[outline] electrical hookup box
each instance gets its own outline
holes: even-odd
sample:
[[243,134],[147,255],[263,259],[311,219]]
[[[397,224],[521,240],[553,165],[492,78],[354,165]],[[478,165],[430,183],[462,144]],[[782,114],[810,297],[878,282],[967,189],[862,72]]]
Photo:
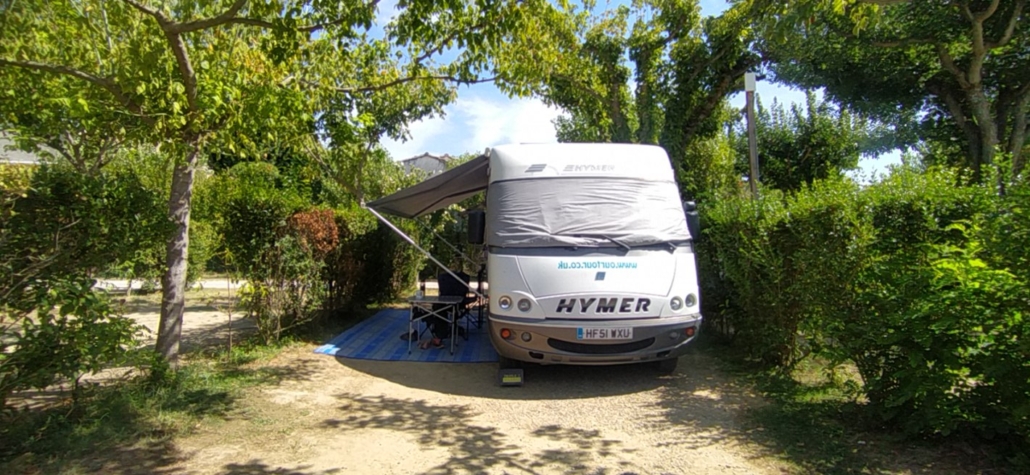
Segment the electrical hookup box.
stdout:
[[523,386],[524,378],[524,370],[520,368],[521,369],[500,369],[498,372],[498,382],[500,386],[515,386],[519,387]]

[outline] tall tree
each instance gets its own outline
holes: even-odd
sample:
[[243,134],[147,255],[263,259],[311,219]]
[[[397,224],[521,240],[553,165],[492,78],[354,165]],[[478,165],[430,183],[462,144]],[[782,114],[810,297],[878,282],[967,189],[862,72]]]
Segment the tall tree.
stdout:
[[715,134],[721,124],[719,118],[724,98],[742,87],[742,74],[759,66],[762,58],[750,48],[755,40],[750,28],[749,3],[735,4],[720,16],[702,18],[697,0],[638,0],[631,7],[623,6],[596,16],[589,13],[594,5],[589,1],[583,11],[569,10],[563,20],[549,23],[549,35],[539,38],[537,48],[527,52],[511,51],[503,63],[518,65],[531,90],[549,104],[561,107],[567,114],[556,121],[559,138],[564,141],[603,141],[659,144],[665,148],[679,169],[686,193],[694,197],[704,193],[706,164],[689,162],[705,156],[687,152],[691,143]]
[[[486,66],[484,50],[505,43],[521,26],[521,20],[536,13],[533,6],[547,7],[543,1],[477,0],[456,3],[416,0],[404,4],[380,38],[371,34],[379,0],[312,1],[306,0],[203,0],[188,2],[73,0],[27,0],[0,4],[0,80],[8,97],[37,97],[56,91],[61,97],[45,106],[60,110],[54,114],[23,114],[31,103],[0,100],[0,125],[22,137],[40,137],[63,128],[50,118],[72,116],[67,108],[82,107],[92,119],[81,123],[101,127],[119,123],[117,139],[156,144],[179,157],[172,173],[167,214],[176,228],[168,240],[157,350],[171,360],[178,354],[184,304],[191,201],[196,166],[203,152],[217,149],[253,154],[250,144],[284,142],[315,132],[328,135],[332,142],[342,142],[348,129],[367,130],[375,118],[359,112],[361,104],[405,102],[379,94],[398,90],[402,99],[428,93],[430,106],[418,110],[396,109],[385,134],[402,135],[406,123],[419,119],[443,99],[438,84],[477,81]],[[440,64],[441,54],[450,52],[457,59]],[[263,140],[252,140],[256,133],[266,134]]]
[[[869,120],[846,110],[837,110],[830,104],[817,98],[814,92],[807,90],[805,107],[793,103],[789,109],[776,102],[766,108],[759,100],[756,116],[760,178],[762,183],[778,189],[794,191],[815,180],[826,178],[857,167],[862,155],[873,156],[890,148],[890,143],[881,139],[888,131]],[[736,168],[741,175],[749,175],[748,147],[746,129],[741,123],[733,134],[737,157]]]
[[898,124],[917,119],[917,112],[925,112],[924,124],[947,122],[954,128],[953,137],[965,143],[964,164],[972,170],[974,180],[980,181],[983,169],[1000,152],[1010,155],[1012,176],[1020,175],[1024,167],[1030,103],[1030,27],[1025,0],[961,0],[939,1],[885,0],[815,0],[798,2],[768,1],[766,15],[783,35],[769,34],[768,45],[777,77],[805,87],[825,87],[828,95],[848,107],[902,120]]

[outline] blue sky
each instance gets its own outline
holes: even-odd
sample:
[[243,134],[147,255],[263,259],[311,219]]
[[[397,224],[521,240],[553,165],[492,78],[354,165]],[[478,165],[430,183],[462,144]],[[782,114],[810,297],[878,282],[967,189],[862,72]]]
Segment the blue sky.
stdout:
[[[468,152],[480,152],[486,148],[507,143],[534,142],[557,142],[552,122],[561,112],[544,104],[539,100],[531,98],[509,98],[490,83],[459,87],[457,100],[445,108],[445,116],[432,118],[415,123],[410,127],[410,140],[404,141],[384,140],[384,145],[394,159],[400,160],[424,153],[455,155]],[[804,92],[767,81],[759,81],[756,91],[765,105],[775,100],[782,103],[804,103]],[[897,152],[875,159],[862,159],[860,174],[867,175],[884,172],[888,165],[901,163]],[[729,6],[724,0],[700,0],[702,15],[717,15]],[[395,1],[385,1],[380,4],[379,23],[385,24],[393,12]],[[742,92],[728,98],[732,107],[743,108],[745,100]],[[598,9],[602,10],[607,6],[599,0]]]

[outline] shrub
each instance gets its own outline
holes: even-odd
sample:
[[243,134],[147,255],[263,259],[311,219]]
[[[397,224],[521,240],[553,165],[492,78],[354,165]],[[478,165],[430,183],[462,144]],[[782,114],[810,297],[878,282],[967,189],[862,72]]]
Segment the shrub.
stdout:
[[31,387],[42,388],[62,378],[77,380],[79,376],[118,362],[135,334],[130,320],[119,317],[105,296],[93,289],[94,281],[91,276],[100,270],[128,262],[136,257],[135,250],[160,243],[167,228],[158,196],[151,193],[130,175],[109,172],[90,177],[67,168],[46,165],[38,168],[24,192],[6,196],[0,230],[0,398],[6,399],[10,392]]
[[703,210],[705,237],[699,248],[704,311],[710,325],[729,335],[755,359],[770,365],[791,365],[826,340],[822,323],[817,316],[839,308],[850,291],[854,277],[863,264],[863,254],[871,239],[869,225],[859,217],[860,210],[855,204],[859,191],[857,185],[842,179],[818,182],[806,193],[786,196],[774,191],[766,192],[757,203],[743,197],[725,200],[710,209]]
[[80,276],[55,279],[47,283],[47,292],[35,292],[31,305],[16,309],[0,307],[0,327],[5,328],[0,342],[0,407],[5,407],[7,399],[12,392],[32,388],[43,389],[64,379],[74,382],[77,388],[81,375],[99,371],[110,365],[123,362],[132,346],[138,327],[133,320],[118,315],[107,296],[93,289],[94,280]]
[[956,174],[938,169],[923,173],[903,169],[882,182],[863,188],[844,180],[816,181],[813,186],[787,196],[768,191],[759,202],[731,197],[704,208],[706,239],[699,246],[704,310],[709,326],[726,334],[751,357],[767,365],[791,365],[813,351],[835,363],[852,361],[860,372],[870,409],[881,418],[912,433],[947,433],[971,428],[985,435],[1009,434],[1024,438],[1030,436],[1030,342],[1025,317],[1030,314],[1030,284],[1026,272],[1026,238],[1030,224],[1026,207],[1026,188],[1016,186],[1002,199],[983,186],[957,186]]
[[[426,260],[422,254],[398,237],[392,230],[381,224],[368,211],[355,207],[338,211],[335,218],[340,235],[338,248],[328,255],[325,278],[331,293],[332,307],[339,308],[393,300],[403,291],[412,287]],[[404,231],[420,242],[425,241],[422,231],[415,223],[405,221],[397,223]]]
[[264,249],[262,255],[263,265],[259,273],[249,275],[247,284],[240,290],[240,304],[256,322],[259,335],[268,343],[279,341],[285,331],[310,321],[324,298],[324,290],[319,277],[323,264],[312,256],[295,235],[283,235],[270,246]]
[[287,219],[287,225],[274,230],[276,234],[274,241],[261,249],[259,256],[261,266],[251,266],[247,285],[241,292],[241,305],[256,319],[259,333],[267,342],[278,341],[285,331],[309,321],[325,300],[326,290],[321,278],[326,256],[335,249],[338,243],[338,233],[331,210],[311,210],[297,213]]

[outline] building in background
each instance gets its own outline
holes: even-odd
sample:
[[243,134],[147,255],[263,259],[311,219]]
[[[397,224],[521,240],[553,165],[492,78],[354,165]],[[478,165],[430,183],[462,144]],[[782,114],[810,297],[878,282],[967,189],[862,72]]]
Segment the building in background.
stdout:
[[38,165],[41,161],[40,157],[33,153],[21,151],[13,148],[14,144],[7,138],[3,132],[0,132],[0,164],[25,165]]
[[414,157],[399,161],[398,164],[402,166],[406,173],[410,173],[414,169],[421,169],[431,176],[447,170],[447,162],[453,158],[446,154],[438,156],[426,153]]

